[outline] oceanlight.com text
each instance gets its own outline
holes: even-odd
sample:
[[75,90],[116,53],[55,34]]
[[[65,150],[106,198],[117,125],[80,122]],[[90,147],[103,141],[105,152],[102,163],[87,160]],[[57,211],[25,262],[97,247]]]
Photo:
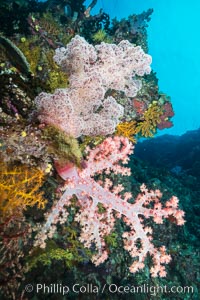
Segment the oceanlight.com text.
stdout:
[[75,283],[71,286],[59,283],[53,283],[48,285],[41,283],[35,284],[37,285],[27,284],[25,287],[25,292],[30,293],[32,292],[38,294],[57,294],[66,295],[70,293],[79,294],[102,294],[106,293],[113,294],[123,294],[121,295],[130,294],[147,294],[152,296],[156,296],[158,294],[193,294],[193,286],[172,286],[162,285],[164,286],[154,285],[156,286],[145,284],[138,286],[129,285],[123,286],[115,284],[105,284],[101,287],[90,283],[83,285]]

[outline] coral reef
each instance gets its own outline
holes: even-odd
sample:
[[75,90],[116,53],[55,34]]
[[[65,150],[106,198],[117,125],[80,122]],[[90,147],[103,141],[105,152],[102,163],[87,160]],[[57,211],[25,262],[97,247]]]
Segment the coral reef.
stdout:
[[[87,283],[97,285],[100,291],[104,285],[137,286],[145,282],[150,285],[174,284],[181,285],[191,284],[195,290],[193,300],[197,293],[198,262],[196,250],[198,243],[198,214],[199,208],[194,199],[198,199],[198,185],[194,177],[198,172],[198,163],[194,165],[184,187],[184,172],[175,166],[167,173],[166,169],[155,170],[132,156],[133,146],[141,137],[153,137],[158,131],[172,126],[173,108],[169,97],[159,91],[157,75],[150,68],[151,58],[148,54],[147,27],[151,17],[152,9],[138,15],[134,14],[120,21],[113,20],[101,9],[95,16],[91,11],[98,1],[92,0],[87,7],[84,0],[48,0],[44,2],[33,0],[2,0],[0,4],[0,25],[1,29],[0,44],[0,195],[0,296],[1,300],[14,299],[43,299],[45,294],[24,291],[25,284],[43,282],[48,285],[58,281],[71,286],[76,282],[83,285]],[[106,289],[104,293],[79,295],[79,299],[110,299],[110,293]],[[180,200],[180,205],[188,213],[186,226],[175,226],[184,224],[183,211],[178,209],[178,196]],[[145,156],[156,154],[154,161],[159,162],[159,152],[145,149]],[[167,299],[168,295],[159,293],[155,299]],[[132,295],[120,295],[120,299],[132,299]],[[184,299],[185,295],[175,293],[173,297]],[[54,296],[59,300],[64,296],[58,293]],[[77,297],[71,293],[66,298],[73,299]],[[198,152],[197,145],[190,156]],[[143,296],[144,300],[150,299],[148,294]],[[119,294],[113,295],[112,299],[118,299]]]

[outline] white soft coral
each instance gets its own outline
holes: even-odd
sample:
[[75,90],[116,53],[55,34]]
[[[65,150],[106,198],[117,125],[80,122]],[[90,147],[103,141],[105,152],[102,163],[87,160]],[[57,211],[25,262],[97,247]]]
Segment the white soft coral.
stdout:
[[83,135],[107,135],[112,134],[119,123],[124,111],[123,106],[118,103],[114,97],[106,97],[106,92],[110,89],[124,92],[129,97],[134,97],[141,87],[141,81],[135,78],[135,75],[143,76],[150,73],[150,69],[151,57],[143,52],[140,47],[136,47],[127,41],[122,41],[119,45],[102,43],[96,46],[89,45],[84,38],[76,35],[66,47],[57,49],[54,59],[62,68],[66,72],[69,74],[69,87],[65,89],[57,89],[54,94],[42,93],[37,96],[35,100],[38,113],[38,117],[41,122],[53,125],[63,130],[69,135],[76,137]]

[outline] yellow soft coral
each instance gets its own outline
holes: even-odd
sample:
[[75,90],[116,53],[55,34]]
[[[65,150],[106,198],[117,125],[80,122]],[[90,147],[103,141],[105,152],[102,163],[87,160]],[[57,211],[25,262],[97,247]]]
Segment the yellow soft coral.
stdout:
[[105,42],[106,43],[111,43],[112,41],[111,39],[103,29],[98,30],[95,34],[94,32],[94,35],[92,37],[93,41],[97,43]]
[[131,141],[134,143],[136,143],[136,140],[134,136],[136,133],[136,121],[133,120],[133,121],[121,123],[117,125],[117,129],[116,134],[119,135],[126,137]]
[[53,91],[57,88],[65,88],[67,85],[68,79],[67,74],[62,71],[60,67],[56,64],[53,58],[54,54],[54,51],[50,50],[45,53],[46,66],[48,69],[47,86],[48,84],[50,92],[55,92]]
[[7,217],[13,214],[17,208],[27,209],[25,208],[35,206],[36,204],[38,208],[45,208],[46,201],[43,197],[43,193],[39,191],[44,181],[44,174],[41,170],[31,167],[31,168],[25,165],[15,166],[9,166],[5,163],[0,163],[0,215],[2,218]]
[[33,37],[23,40],[17,45],[19,48],[23,53],[30,65],[30,69],[33,74],[35,75],[37,72],[38,65],[41,58],[41,49],[37,44],[36,46],[37,37],[34,37],[33,35]]
[[128,138],[128,139],[134,143],[136,143],[136,139],[137,138],[133,137],[138,135],[144,137],[153,137],[153,136],[156,131],[157,126],[160,122],[160,118],[163,113],[162,109],[161,108],[157,103],[158,102],[153,102],[145,112],[143,116],[143,119],[138,121],[133,120],[129,122],[124,122],[117,125],[116,132],[117,135],[121,135]]
[[152,103],[144,114],[143,119],[143,120],[137,124],[136,133],[139,134],[144,137],[153,137],[154,133],[156,132],[157,124],[161,123],[160,122],[160,118],[163,113],[162,109],[161,108],[157,103]]

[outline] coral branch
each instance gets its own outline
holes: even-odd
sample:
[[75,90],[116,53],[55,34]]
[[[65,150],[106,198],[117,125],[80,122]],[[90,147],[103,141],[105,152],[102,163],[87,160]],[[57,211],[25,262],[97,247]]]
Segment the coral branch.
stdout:
[[[132,144],[125,138],[117,136],[113,138],[108,138],[102,143],[94,149],[88,149],[87,166],[84,170],[80,170],[71,164],[64,174],[62,169],[60,175],[66,179],[66,188],[61,198],[47,217],[47,221],[43,228],[36,238],[36,245],[45,246],[45,240],[48,236],[52,236],[57,222],[63,223],[68,215],[65,206],[71,205],[70,200],[71,196],[76,194],[80,208],[80,210],[74,219],[80,223],[82,229],[81,233],[80,240],[88,248],[95,244],[97,254],[93,256],[92,261],[97,265],[103,262],[108,256],[105,245],[104,237],[112,232],[115,224],[115,216],[122,217],[130,230],[123,234],[125,248],[135,260],[130,268],[133,273],[144,267],[144,261],[148,253],[152,256],[153,263],[154,265],[151,270],[152,276],[165,276],[166,273],[164,265],[170,261],[170,256],[166,254],[164,248],[155,248],[151,241],[152,239],[152,229],[143,224],[144,219],[152,217],[155,223],[162,223],[164,219],[173,216],[179,226],[184,224],[183,215],[183,211],[177,209],[178,205],[178,199],[174,196],[166,203],[166,207],[162,207],[160,200],[162,196],[160,190],[148,191],[145,185],[141,185],[141,192],[137,197],[133,205],[127,201],[132,196],[126,194],[120,197],[119,193],[123,188],[119,186],[114,188],[111,180],[105,180],[105,184],[96,181],[93,177],[96,173],[109,173],[111,169],[115,173],[119,173],[125,175],[130,175],[130,170],[120,166],[119,162],[123,164],[128,162],[128,155],[132,153]],[[100,212],[98,206],[99,202],[104,207],[104,211]]]

